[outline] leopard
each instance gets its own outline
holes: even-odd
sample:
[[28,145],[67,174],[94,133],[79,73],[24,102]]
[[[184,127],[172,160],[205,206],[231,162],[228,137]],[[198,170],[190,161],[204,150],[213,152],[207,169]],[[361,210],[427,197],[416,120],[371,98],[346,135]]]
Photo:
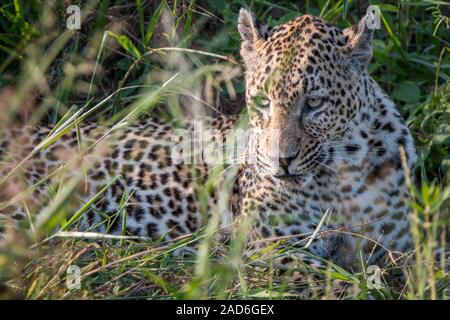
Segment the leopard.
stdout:
[[[369,13],[351,27],[340,29],[318,17],[306,14],[274,27],[261,23],[250,10],[242,8],[239,13],[237,28],[241,37],[241,55],[245,71],[246,125],[249,130],[248,141],[220,218],[221,224],[249,222],[248,245],[255,253],[280,239],[305,250],[297,257],[310,264],[323,264],[320,259],[327,259],[344,266],[359,265],[361,257],[372,263],[381,263],[410,250],[408,186],[417,157],[412,135],[394,103],[369,74],[368,68],[372,55],[371,44],[375,29],[371,27]],[[77,195],[69,199],[76,209],[89,201],[92,208],[82,215],[78,227],[84,230],[96,230],[102,233],[123,234],[159,239],[173,240],[200,230],[212,216],[214,209],[225,195],[215,190],[209,192],[205,212],[197,190],[210,174],[207,165],[174,161],[174,126],[150,116],[128,124],[124,129],[117,130],[113,125],[100,129],[97,123],[81,123],[43,146],[42,141],[62,131],[48,126],[28,128],[16,127],[2,130],[0,145],[2,187],[0,192],[1,218],[5,221],[3,233],[7,233],[10,220],[34,220],[30,215],[36,213],[35,224],[42,224],[49,219],[43,206],[60,187],[76,190]],[[197,119],[214,130],[215,141],[225,139],[226,133],[236,127],[240,116],[221,116]],[[195,120],[186,118],[180,122],[189,131],[193,130]],[[293,257],[284,256],[279,263],[292,263]],[[80,148],[80,136],[88,148]],[[103,195],[96,201],[91,201],[100,191]],[[20,163],[19,169],[6,163]],[[26,190],[27,198],[19,197]]]
[[[325,217],[329,231],[308,247],[310,251],[346,266],[354,265],[361,253],[365,262],[383,264],[382,259],[389,259],[395,264],[395,256],[411,249],[409,229],[408,183],[417,158],[413,139],[407,126],[392,100],[369,75],[367,68],[372,56],[371,43],[374,32],[371,22],[374,17],[369,13],[354,26],[340,30],[317,17],[304,15],[274,28],[262,24],[249,11],[241,11],[238,27],[242,38],[241,53],[246,69],[246,99],[252,127],[268,129],[279,134],[254,135],[251,152],[257,160],[257,169],[250,172],[242,179],[240,188],[242,212],[257,211],[257,237],[287,237],[301,241],[303,235],[310,235]],[[272,151],[274,144],[278,152],[274,158]]]

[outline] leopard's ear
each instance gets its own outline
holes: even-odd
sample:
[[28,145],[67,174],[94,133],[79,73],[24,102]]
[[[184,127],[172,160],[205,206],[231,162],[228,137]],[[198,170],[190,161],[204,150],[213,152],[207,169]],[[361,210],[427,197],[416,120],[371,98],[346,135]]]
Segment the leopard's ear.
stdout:
[[343,34],[347,37],[347,42],[343,49],[349,68],[358,73],[364,71],[367,67],[372,57],[372,48],[371,44],[375,28],[373,21],[374,17],[370,12],[361,19],[359,23],[343,30]]
[[251,68],[255,63],[255,59],[257,58],[256,51],[256,46],[260,43],[266,40],[270,34],[270,28],[266,25],[261,24],[251,12],[243,8],[242,7],[239,14],[238,25],[238,29],[242,39],[241,48],[241,55],[246,65],[247,69],[251,69]]

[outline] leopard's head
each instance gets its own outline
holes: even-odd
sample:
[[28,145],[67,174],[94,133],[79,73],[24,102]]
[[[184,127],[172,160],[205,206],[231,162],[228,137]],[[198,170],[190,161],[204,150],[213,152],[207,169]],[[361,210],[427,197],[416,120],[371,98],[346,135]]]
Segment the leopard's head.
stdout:
[[367,96],[367,84],[369,80],[367,73],[367,66],[371,58],[371,41],[374,31],[369,22],[372,16],[365,16],[357,25],[341,30],[316,17],[304,15],[271,29],[261,23],[247,10],[241,9],[238,24],[238,28],[242,38],[241,53],[246,69],[246,99],[250,120],[250,126],[258,133],[252,134],[253,146],[253,158],[258,168],[266,174],[282,178],[305,176],[312,172],[322,163],[327,161],[331,146],[345,134]]

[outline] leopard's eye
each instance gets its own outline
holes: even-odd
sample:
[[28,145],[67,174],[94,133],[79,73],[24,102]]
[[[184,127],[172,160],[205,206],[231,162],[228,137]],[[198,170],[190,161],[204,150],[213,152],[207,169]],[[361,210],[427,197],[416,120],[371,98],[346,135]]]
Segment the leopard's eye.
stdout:
[[324,99],[322,98],[309,98],[307,99],[306,100],[306,106],[311,109],[316,109],[322,106],[324,102]]
[[256,97],[254,102],[257,107],[263,109],[268,108],[270,105],[270,100],[268,98],[262,97]]
[[270,105],[270,100],[268,99],[261,99],[260,104],[261,107],[264,108],[268,108]]

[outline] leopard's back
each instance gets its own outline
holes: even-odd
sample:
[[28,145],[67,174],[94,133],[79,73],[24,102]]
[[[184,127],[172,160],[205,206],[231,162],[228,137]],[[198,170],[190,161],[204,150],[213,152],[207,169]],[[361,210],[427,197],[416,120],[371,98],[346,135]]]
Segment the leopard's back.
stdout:
[[[26,210],[33,213],[32,219],[40,219],[46,207],[50,206],[57,193],[63,193],[72,187],[73,193],[65,209],[68,216],[82,207],[85,202],[95,199],[90,209],[85,212],[77,226],[78,230],[87,230],[105,233],[122,233],[152,238],[174,239],[182,235],[195,232],[205,222],[199,208],[197,188],[208,179],[208,166],[203,163],[185,163],[173,157],[173,153],[178,141],[174,141],[174,126],[149,118],[132,124],[121,130],[112,130],[112,126],[102,127],[95,123],[81,124],[79,136],[74,128],[40,151],[24,163],[3,182],[3,191],[0,197],[0,201],[3,205],[2,218],[28,219]],[[49,127],[32,128],[24,127],[12,130],[5,137],[1,149],[4,165],[0,175],[5,178],[11,170],[31,153],[53,130]],[[234,125],[235,117],[203,118],[201,122],[219,135],[223,134]],[[193,122],[201,120],[188,119],[180,124],[186,134],[193,134]],[[32,186],[34,190],[21,201],[13,201],[8,207],[5,204],[21,195]],[[216,201],[214,192],[212,195],[211,203]]]

